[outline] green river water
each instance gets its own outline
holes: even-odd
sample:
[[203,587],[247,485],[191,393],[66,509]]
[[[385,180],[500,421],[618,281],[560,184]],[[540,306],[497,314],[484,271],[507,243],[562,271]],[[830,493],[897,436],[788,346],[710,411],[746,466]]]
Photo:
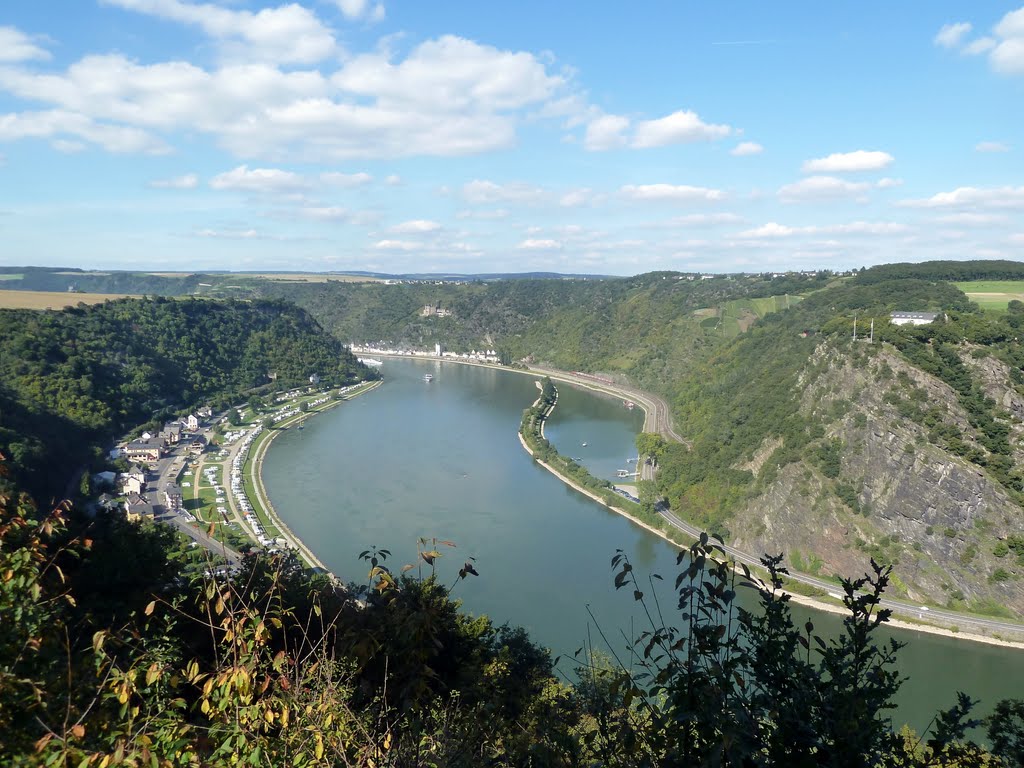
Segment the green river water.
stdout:
[[[646,627],[630,594],[613,590],[610,560],[616,549],[625,550],[639,573],[661,573],[670,585],[675,573],[676,548],[571,489],[533,462],[518,441],[517,431],[522,412],[538,396],[534,378],[493,369],[423,361],[385,359],[383,387],[307,421],[304,430],[291,429],[274,440],[262,470],[271,501],[288,525],[343,581],[365,581],[367,567],[356,556],[371,545],[390,549],[393,570],[416,560],[417,536],[436,537],[457,543],[440,562],[441,578],[453,581],[465,557],[474,556],[480,576],[458,585],[454,594],[471,613],[487,613],[497,623],[521,625],[554,654],[569,657],[589,638],[600,649],[598,624],[619,652],[627,646],[622,634],[637,634]],[[900,654],[900,672],[909,677],[899,696],[895,721],[923,731],[938,708],[951,706],[959,689],[987,703],[1024,695],[1024,652],[910,631],[893,631],[908,646]],[[593,474],[611,479],[635,452],[633,439],[642,426],[642,410],[627,411],[620,400],[559,384],[559,400],[545,433],[562,454],[580,458]],[[840,626],[837,616],[795,607],[799,622],[811,617],[818,633],[827,636]],[[559,666],[571,677],[572,662],[564,658]]]

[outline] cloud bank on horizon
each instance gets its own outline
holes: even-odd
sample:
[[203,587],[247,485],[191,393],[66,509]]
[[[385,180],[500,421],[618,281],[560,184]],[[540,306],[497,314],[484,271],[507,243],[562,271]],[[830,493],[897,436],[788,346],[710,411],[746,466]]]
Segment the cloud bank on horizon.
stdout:
[[853,267],[889,261],[1024,257],[1024,184],[1019,125],[1024,125],[1024,7],[970,8],[954,2],[931,2],[926,9],[885,8],[869,16],[854,8],[761,8],[665,7],[651,0],[593,15],[581,4],[427,4],[366,0],[90,0],[72,5],[43,0],[0,10],[0,207],[5,244],[0,263],[139,269],[245,269],[505,272],[539,270],[625,274],[651,270],[736,271]]

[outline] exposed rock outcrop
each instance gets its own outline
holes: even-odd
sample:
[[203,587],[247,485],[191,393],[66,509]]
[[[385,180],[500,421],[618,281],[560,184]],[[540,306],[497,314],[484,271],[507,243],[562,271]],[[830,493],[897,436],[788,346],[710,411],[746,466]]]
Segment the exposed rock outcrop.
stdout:
[[[950,386],[907,363],[897,352],[880,346],[855,355],[823,343],[808,362],[801,400],[804,412],[823,427],[824,436],[810,445],[803,460],[762,478],[761,491],[729,525],[738,546],[755,551],[791,553],[797,567],[837,575],[855,575],[867,569],[870,558],[894,565],[894,587],[912,599],[991,612],[1004,608],[1024,616],[1024,569],[1013,553],[996,556],[999,543],[1011,535],[1024,533],[1024,511],[1007,490],[981,467],[953,453],[937,434],[956,434],[966,450],[979,448],[978,436]],[[1024,401],[1010,383],[1008,367],[993,359],[983,358],[971,362],[987,393],[1012,414],[1024,414]],[[839,447],[839,466],[825,467],[815,460],[814,448],[826,444]],[[759,454],[743,468],[760,473],[765,459]],[[1019,455],[1020,424],[1014,425],[1012,444]]]

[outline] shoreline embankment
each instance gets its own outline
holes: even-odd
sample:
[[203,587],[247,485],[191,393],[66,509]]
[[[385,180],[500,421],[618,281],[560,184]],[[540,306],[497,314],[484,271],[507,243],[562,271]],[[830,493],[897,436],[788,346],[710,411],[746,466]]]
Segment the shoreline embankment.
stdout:
[[[604,499],[563,474],[549,463],[539,459],[527,443],[520,428],[518,436],[521,445],[531,456],[537,464],[558,478],[565,484],[647,531],[657,536],[673,546],[685,549],[684,545],[670,537],[667,531],[653,526],[635,517],[625,510],[607,503]],[[902,630],[922,632],[956,639],[1024,650],[1024,642],[1011,640],[960,630],[953,630],[932,624],[910,622],[891,617],[886,623],[890,627]],[[783,588],[782,592],[793,602],[809,608],[837,615],[846,615],[850,612],[842,606]],[[545,413],[540,428],[540,436],[544,437],[543,428],[547,418],[553,410],[558,396]],[[686,531],[676,528],[683,535],[692,536]],[[535,407],[541,400],[539,396],[532,405]],[[737,568],[737,562],[731,561],[733,568]],[[570,379],[562,379],[572,383],[576,382]]]
[[250,447],[242,462],[243,468],[249,464],[253,482],[253,486],[257,499],[249,501],[255,507],[258,502],[264,515],[273,526],[286,537],[290,544],[306,562],[308,566],[318,569],[338,582],[338,578],[296,534],[290,529],[277,512],[266,490],[262,475],[263,461],[274,439],[293,425],[312,415],[323,413],[347,401],[371,391],[382,384],[381,379],[371,382],[351,395],[330,401],[317,408],[295,415],[265,432],[267,436],[254,447]]
[[[657,417],[657,403],[654,397],[630,388],[621,388],[613,383],[591,380],[566,372],[548,368],[524,369],[477,361],[438,357],[388,354],[374,351],[377,357],[420,361],[452,363],[527,375],[536,378],[547,376],[554,381],[559,381],[617,398],[633,400],[645,413],[644,431],[654,431],[675,436],[670,424],[665,423],[666,416]],[[568,486],[672,545],[681,549],[686,546],[671,538],[665,530],[655,527],[608,503],[597,494],[585,488],[550,465],[537,458],[526,442],[520,430],[517,435],[520,443],[538,465],[552,474]],[[932,624],[911,622],[890,617],[888,626],[902,630],[916,631],[957,639],[1024,650],[1024,641],[1014,641],[962,630],[954,630]],[[788,590],[784,591],[793,602],[812,609],[839,615],[848,614],[847,610],[840,605]],[[696,540],[689,532],[676,528],[683,535]],[[964,616],[966,622],[974,617]]]

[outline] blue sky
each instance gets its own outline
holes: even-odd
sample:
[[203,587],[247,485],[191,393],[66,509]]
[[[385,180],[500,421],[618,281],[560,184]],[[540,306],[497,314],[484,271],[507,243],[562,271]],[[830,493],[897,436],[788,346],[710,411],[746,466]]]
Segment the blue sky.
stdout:
[[1024,257],[1024,7],[1014,3],[763,3],[413,2],[409,0],[304,0],[292,3],[249,0],[9,0],[0,11],[0,264],[167,270],[553,271],[630,274],[657,269],[716,272],[858,267],[887,261]]

